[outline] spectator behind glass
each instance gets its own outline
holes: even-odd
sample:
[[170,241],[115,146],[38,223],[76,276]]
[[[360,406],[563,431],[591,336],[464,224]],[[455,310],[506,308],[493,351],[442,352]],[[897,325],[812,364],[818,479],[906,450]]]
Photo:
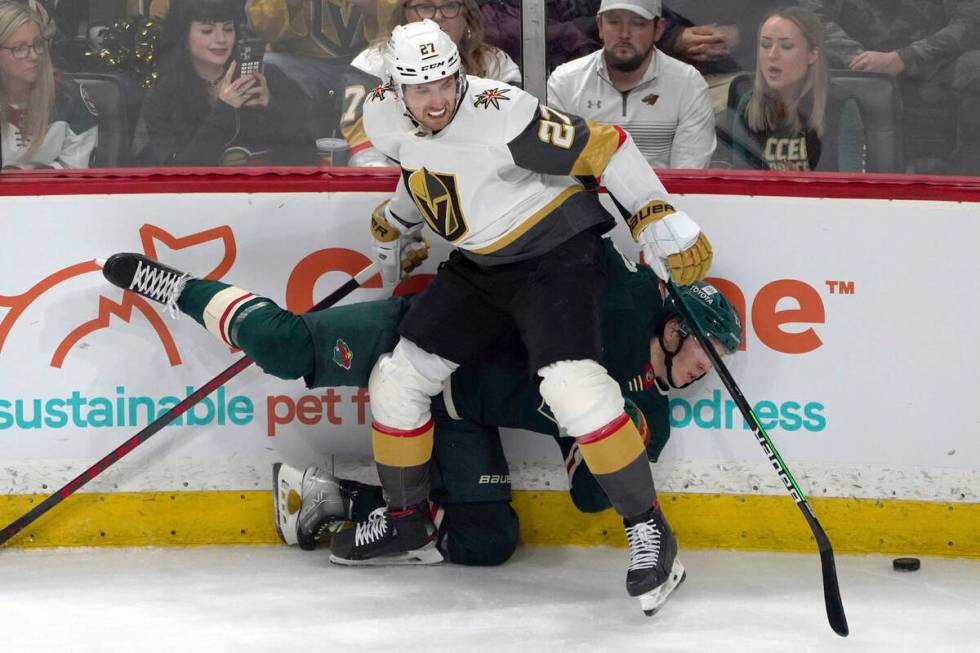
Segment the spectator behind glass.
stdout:
[[758,37],[758,60],[753,90],[741,99],[737,108],[733,130],[734,166],[740,168],[805,171],[813,170],[859,172],[864,171],[864,132],[857,101],[844,90],[831,84],[823,51],[824,36],[819,19],[812,12],[796,7],[778,8],[762,22]]
[[[502,50],[485,42],[483,19],[475,0],[399,0],[394,13],[396,21],[391,27],[420,21],[427,18],[435,21],[457,45],[466,74],[516,85],[521,85],[521,72],[512,59]],[[363,103],[371,90],[383,84],[385,75],[382,53],[388,35],[359,54],[352,63],[347,74],[348,81],[345,93],[345,107],[341,122],[342,131],[351,149],[350,166],[386,166],[395,164],[373,147],[365,133],[362,121]]]
[[252,30],[269,44],[268,61],[277,66],[303,87],[315,106],[316,137],[336,136],[347,68],[354,57],[385,31],[384,18],[391,13],[396,0],[247,0],[247,10]]
[[312,165],[315,160],[314,138],[309,127],[309,100],[298,86],[273,65],[264,65],[264,72],[235,78],[234,51],[239,34],[239,0],[172,0],[161,37],[161,64],[159,81],[146,93],[134,148],[143,165]]
[[751,37],[764,18],[785,0],[741,0],[725,2],[714,0],[666,0],[664,16],[665,29],[657,44],[659,49],[694,66],[705,77],[716,113],[724,112],[727,102],[728,86],[738,72],[755,69],[756,47]]
[[[588,54],[600,46],[594,18],[599,6],[598,0],[549,0],[545,4],[546,46],[546,65],[549,72],[561,64]],[[520,60],[522,52],[522,0],[480,0],[479,4],[486,27],[486,40],[507,52],[515,60]]]
[[925,2],[921,0],[801,0],[800,4],[812,10],[822,19],[827,35],[827,54],[833,66],[883,74],[896,78],[902,93],[904,113],[905,155],[913,172],[980,175],[980,17],[980,0],[949,0]]
[[57,79],[49,54],[49,41],[54,29],[42,7],[12,0],[0,0],[0,165],[7,168],[87,168],[97,141],[97,118],[84,99],[78,84]]
[[693,67],[657,51],[654,44],[661,28],[661,0],[603,0],[596,18],[604,49],[559,66],[550,76],[548,82],[548,106],[598,122],[618,124],[628,132],[649,163],[656,168],[706,168],[715,149],[715,120],[706,82]]

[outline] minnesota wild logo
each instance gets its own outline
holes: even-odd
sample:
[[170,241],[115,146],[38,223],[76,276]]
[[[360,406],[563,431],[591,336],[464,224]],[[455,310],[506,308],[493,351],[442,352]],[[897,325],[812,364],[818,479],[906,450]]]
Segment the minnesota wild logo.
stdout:
[[346,370],[350,370],[353,357],[353,352],[349,347],[342,339],[338,339],[333,350],[333,362]]
[[432,171],[423,167],[417,170],[402,169],[405,185],[424,219],[434,231],[450,242],[456,242],[468,232],[468,226],[462,212],[459,199],[459,194],[455,175]]

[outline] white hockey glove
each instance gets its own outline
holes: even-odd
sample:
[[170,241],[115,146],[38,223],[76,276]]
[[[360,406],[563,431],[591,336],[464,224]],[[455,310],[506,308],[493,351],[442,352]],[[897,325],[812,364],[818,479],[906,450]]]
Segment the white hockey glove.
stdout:
[[425,261],[428,255],[429,243],[421,234],[423,223],[414,226],[403,233],[391,224],[387,217],[385,209],[389,201],[387,201],[376,207],[372,214],[371,231],[374,240],[375,252],[383,282],[387,285],[397,283],[401,278],[415,269]]
[[655,201],[646,205],[626,220],[636,241],[641,247],[645,260],[663,281],[673,279],[676,284],[685,285],[704,278],[711,264],[712,252],[710,244],[696,223],[684,212],[674,210],[667,202]]

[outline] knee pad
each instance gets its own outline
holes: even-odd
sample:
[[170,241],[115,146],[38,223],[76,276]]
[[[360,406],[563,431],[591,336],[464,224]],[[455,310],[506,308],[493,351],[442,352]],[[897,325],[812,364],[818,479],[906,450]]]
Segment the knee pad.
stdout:
[[370,375],[369,386],[372,415],[378,423],[398,430],[409,430],[417,428],[429,420],[431,397],[441,392],[445,381],[456,368],[456,364],[423,350],[402,337],[391,354],[379,358]]
[[444,517],[439,534],[440,548],[452,563],[473,566],[495,566],[506,562],[516,549],[519,538],[519,527],[517,515],[508,502],[446,504]]
[[540,389],[541,396],[551,409],[557,422],[572,437],[579,437],[599,429],[623,414],[624,410],[624,400],[618,384],[608,374],[602,366],[591,360],[560,361],[540,369],[538,373],[542,378]]

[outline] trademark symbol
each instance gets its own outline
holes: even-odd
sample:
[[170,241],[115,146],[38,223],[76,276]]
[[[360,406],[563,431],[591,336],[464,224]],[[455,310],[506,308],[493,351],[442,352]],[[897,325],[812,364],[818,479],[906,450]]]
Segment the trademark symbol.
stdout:
[[855,295],[855,285],[853,281],[828,280],[824,282],[827,286],[830,294],[847,295]]

